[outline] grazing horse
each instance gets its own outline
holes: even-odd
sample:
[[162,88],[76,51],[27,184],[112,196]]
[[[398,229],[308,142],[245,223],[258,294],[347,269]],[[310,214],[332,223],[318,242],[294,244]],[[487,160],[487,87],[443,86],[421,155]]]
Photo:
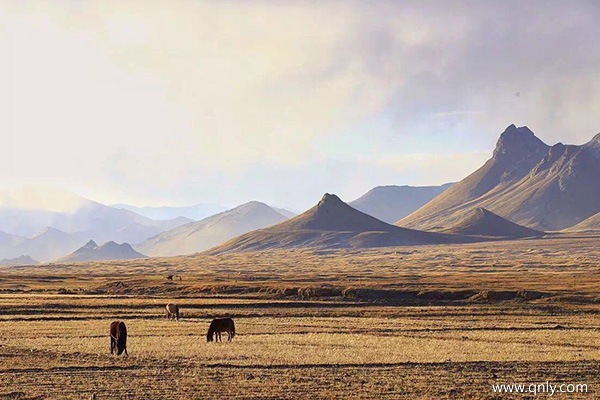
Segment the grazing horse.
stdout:
[[235,326],[234,321],[230,318],[217,318],[212,321],[209,328],[207,335],[207,342],[213,342],[213,335],[216,341],[221,341],[221,332],[227,332],[228,336],[228,341],[232,341],[235,335]]
[[166,306],[166,318],[170,320],[174,319],[179,320],[179,308],[176,304],[172,303],[168,303]]
[[121,355],[123,352],[128,355],[126,347],[127,337],[127,331],[125,323],[121,321],[113,321],[110,326],[111,350],[111,354],[114,354],[115,351],[117,355]]

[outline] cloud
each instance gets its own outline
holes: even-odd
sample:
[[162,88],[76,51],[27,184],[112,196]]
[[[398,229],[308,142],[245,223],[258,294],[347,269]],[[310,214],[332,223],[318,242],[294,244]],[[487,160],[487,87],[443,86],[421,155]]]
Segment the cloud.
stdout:
[[[254,198],[274,197],[299,181],[309,188],[313,180],[332,190],[411,181],[439,176],[439,182],[458,179],[474,165],[470,153],[490,151],[499,133],[509,124],[528,125],[547,142],[584,142],[600,130],[600,49],[594,39],[600,35],[600,6],[594,1],[504,2],[454,2],[451,8],[444,1],[416,2],[172,2],[104,1],[76,2],[6,2],[0,20],[0,52],[7,61],[0,65],[0,106],[11,117],[0,119],[0,176],[4,182],[39,182],[69,185],[116,200],[171,202],[207,200],[228,202],[248,196],[241,186],[256,187]],[[272,187],[259,180],[273,175],[272,169],[291,172],[287,181],[280,175]],[[316,168],[343,163],[344,170]],[[293,191],[308,201],[308,191]]]

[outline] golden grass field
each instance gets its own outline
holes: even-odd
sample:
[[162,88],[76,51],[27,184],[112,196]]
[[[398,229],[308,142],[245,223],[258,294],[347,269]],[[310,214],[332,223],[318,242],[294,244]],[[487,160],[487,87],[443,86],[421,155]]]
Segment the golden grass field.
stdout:
[[[214,256],[201,254],[189,257],[72,265],[0,268],[0,399],[91,399],[128,399],[283,398],[335,399],[358,398],[497,399],[510,397],[492,392],[492,383],[526,383],[559,382],[588,384],[589,393],[576,396],[554,395],[559,398],[600,398],[600,285],[598,237],[554,237],[545,239],[461,245],[400,248],[360,251],[283,251]],[[233,343],[206,343],[206,331],[211,318],[229,316],[235,318],[237,334]],[[110,356],[108,329],[111,320],[124,319],[129,330],[128,357]],[[167,301],[179,304],[184,315],[180,321],[166,321],[163,310]],[[165,279],[168,274],[182,275],[182,281]]]

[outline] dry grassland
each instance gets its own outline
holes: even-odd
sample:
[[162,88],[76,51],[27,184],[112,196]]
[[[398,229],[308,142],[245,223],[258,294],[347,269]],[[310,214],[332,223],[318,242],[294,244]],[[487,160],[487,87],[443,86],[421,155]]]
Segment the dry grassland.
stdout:
[[[563,398],[593,398],[600,397],[600,279],[596,236],[510,242],[385,249],[364,252],[294,251],[144,260],[138,261],[0,269],[0,399],[88,399],[95,393],[97,399],[309,398],[313,399],[378,398],[510,398],[492,392],[491,383],[538,383],[543,382],[588,383],[589,394]],[[238,334],[233,343],[206,343],[205,333],[211,319],[220,316],[234,317]],[[127,322],[129,358],[109,355],[108,324],[116,318]],[[163,307],[169,300],[179,303],[184,314],[180,322],[164,320]],[[182,274],[182,281],[165,279],[166,274]]]

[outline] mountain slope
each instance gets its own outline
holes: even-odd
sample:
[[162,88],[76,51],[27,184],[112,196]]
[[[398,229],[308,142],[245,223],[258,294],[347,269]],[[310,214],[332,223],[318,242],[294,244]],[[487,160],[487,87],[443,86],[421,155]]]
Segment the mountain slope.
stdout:
[[506,237],[513,238],[519,238],[541,236],[544,232],[539,231],[524,227],[499,216],[483,208],[478,208],[473,210],[463,219],[453,226],[443,232],[458,234],[478,236]]
[[600,134],[588,143],[580,146],[557,144],[551,147],[539,140],[528,128],[511,125],[502,133],[492,156],[482,167],[407,217],[397,222],[397,225],[421,229],[442,230],[454,225],[466,216],[469,211],[481,207],[518,224],[537,230],[560,230],[573,225],[600,211],[600,204],[596,199],[600,198]]
[[568,228],[567,231],[600,231],[600,212],[595,214],[576,225]]
[[356,209],[383,221],[391,224],[403,218],[418,209],[453,185],[453,183],[449,183],[439,186],[425,186],[421,187],[407,186],[379,186],[372,189],[359,198],[349,203],[349,205]]
[[167,256],[189,254],[203,251],[244,233],[257,229],[267,227],[288,219],[264,203],[253,201],[224,212],[215,215],[162,233],[145,241],[136,247],[140,251],[151,256]]
[[245,234],[210,250],[210,254],[215,254],[244,251],[253,251],[269,249],[294,248],[359,248],[463,242],[473,239],[452,235],[420,231],[402,228],[388,224],[353,208],[342,201],[335,195],[325,194],[319,203],[314,207],[294,218],[271,227],[258,230]]
[[0,231],[0,253],[5,250],[11,248],[20,244],[27,240],[25,239],[27,238],[19,237],[21,236],[12,235],[2,231]]
[[135,251],[128,243],[118,244],[112,241],[108,242],[99,247],[92,239],[89,242],[74,252],[67,256],[60,258],[56,262],[61,263],[80,262],[104,260],[121,260],[145,258],[147,257]]

